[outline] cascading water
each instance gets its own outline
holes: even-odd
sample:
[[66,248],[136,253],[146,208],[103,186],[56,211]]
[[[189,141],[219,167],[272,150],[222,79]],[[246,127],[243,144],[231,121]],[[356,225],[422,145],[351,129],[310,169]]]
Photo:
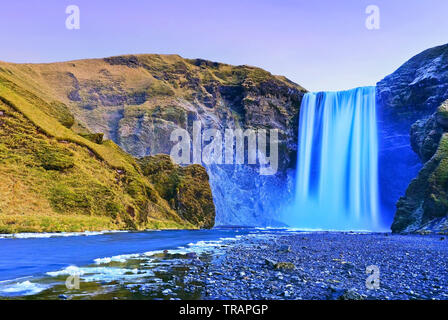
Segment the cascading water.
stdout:
[[380,230],[378,211],[378,145],[375,97],[375,87],[363,87],[347,91],[333,92],[307,93],[303,99],[300,113],[295,202],[293,208],[286,219],[289,224],[300,228],[346,230]]

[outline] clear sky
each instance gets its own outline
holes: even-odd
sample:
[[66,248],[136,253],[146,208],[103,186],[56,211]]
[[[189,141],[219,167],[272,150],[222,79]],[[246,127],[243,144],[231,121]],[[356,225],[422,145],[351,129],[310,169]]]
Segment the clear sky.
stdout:
[[[0,60],[12,62],[50,62],[86,58],[91,58],[133,53],[176,53],[188,58],[201,58],[233,64],[247,64],[261,67],[275,74],[282,74],[312,91],[346,89],[358,86],[372,85],[394,70],[412,56],[427,48],[448,42],[448,0],[191,0],[187,1],[173,0],[129,0],[125,1],[109,0],[22,0],[18,1],[2,1],[0,9]],[[80,9],[80,30],[68,30],[65,26],[66,15],[65,10],[68,5],[77,5]],[[380,30],[369,30],[364,26],[367,16],[365,12],[367,5],[376,5],[380,10]]]

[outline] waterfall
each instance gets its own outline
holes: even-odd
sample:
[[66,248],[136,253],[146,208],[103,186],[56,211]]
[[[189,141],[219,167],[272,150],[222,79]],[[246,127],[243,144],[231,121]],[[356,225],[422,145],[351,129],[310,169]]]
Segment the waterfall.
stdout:
[[298,148],[295,199],[293,207],[285,219],[289,224],[300,228],[346,230],[380,230],[380,223],[378,214],[378,142],[375,97],[375,87],[363,87],[347,91],[333,92],[308,93],[304,96],[301,107],[299,122]]

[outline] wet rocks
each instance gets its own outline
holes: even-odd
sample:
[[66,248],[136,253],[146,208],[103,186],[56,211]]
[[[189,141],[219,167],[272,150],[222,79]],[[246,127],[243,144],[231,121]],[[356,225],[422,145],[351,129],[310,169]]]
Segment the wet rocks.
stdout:
[[291,246],[287,245],[281,245],[278,251],[281,252],[291,252]]
[[269,259],[264,259],[265,265],[269,266],[270,267],[274,268],[277,262],[273,260]]
[[187,258],[192,259],[198,259],[198,257],[197,253],[193,252],[188,252],[186,255]]
[[340,289],[332,287],[330,287],[330,293],[328,297],[329,300],[364,300],[365,296],[360,294],[353,289]]
[[162,294],[166,295],[170,295],[174,293],[173,292],[171,289],[166,289],[162,291]]

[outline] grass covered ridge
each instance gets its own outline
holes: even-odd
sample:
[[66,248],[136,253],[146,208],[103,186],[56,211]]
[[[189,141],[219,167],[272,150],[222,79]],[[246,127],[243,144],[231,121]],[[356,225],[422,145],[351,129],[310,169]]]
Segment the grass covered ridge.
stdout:
[[114,229],[181,228],[196,228],[200,226],[191,223],[178,214],[160,195],[158,191],[143,174],[141,169],[133,157],[124,152],[110,140],[102,141],[102,136],[79,135],[69,128],[76,123],[61,102],[53,101],[49,103],[28,90],[24,89],[6,77],[0,75],[0,233],[31,232],[78,231]]

